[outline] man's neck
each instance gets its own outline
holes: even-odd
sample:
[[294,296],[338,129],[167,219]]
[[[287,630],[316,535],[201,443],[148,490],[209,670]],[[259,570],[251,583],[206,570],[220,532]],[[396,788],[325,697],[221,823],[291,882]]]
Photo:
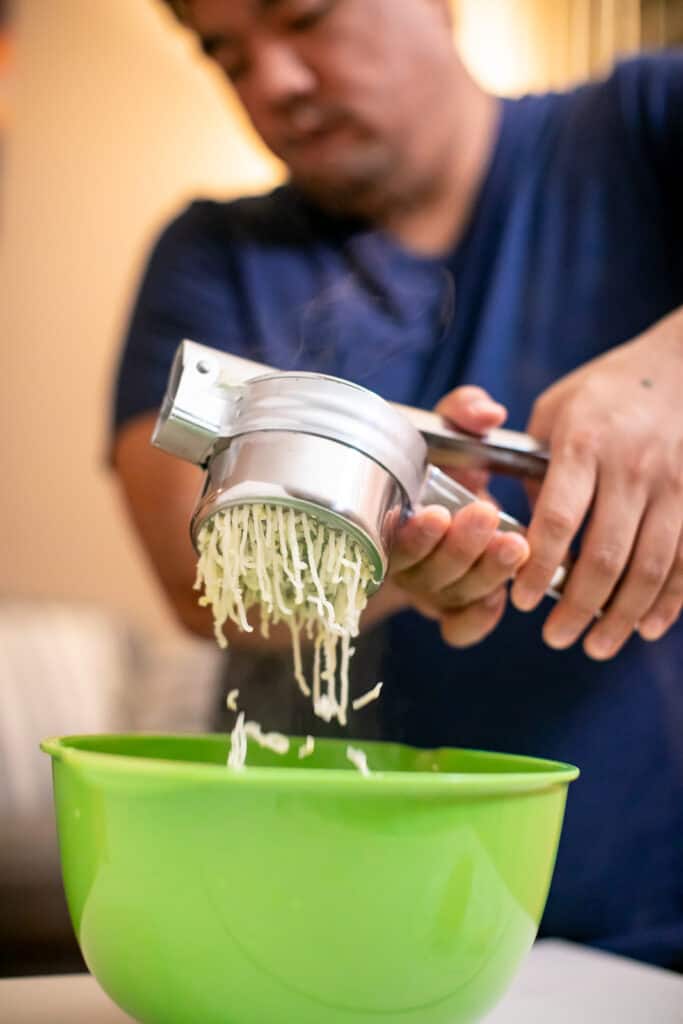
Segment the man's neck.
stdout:
[[443,169],[434,183],[434,187],[413,205],[393,208],[380,220],[379,227],[406,248],[425,255],[441,255],[455,246],[465,230],[488,168],[497,137],[501,108],[500,100],[482,90],[468,77],[466,87],[468,95],[462,96],[459,105],[457,130],[452,131],[444,148],[444,156],[440,165]]

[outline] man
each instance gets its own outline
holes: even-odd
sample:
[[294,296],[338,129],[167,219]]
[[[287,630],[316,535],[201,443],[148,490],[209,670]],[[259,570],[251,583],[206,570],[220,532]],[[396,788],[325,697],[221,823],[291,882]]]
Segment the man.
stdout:
[[[290,183],[269,196],[230,203],[195,203],[167,228],[154,250],[132,320],[117,390],[115,460],[136,523],[165,589],[188,627],[209,634],[211,625],[190,589],[195,565],[186,530],[198,483],[196,469],[151,450],[149,439],[176,345],[184,336],[286,369],[316,369],[357,381],[392,400],[439,409],[466,429],[482,432],[506,418],[549,444],[551,467],[536,500],[527,539],[498,533],[494,507],[482,501],[452,517],[437,507],[418,512],[401,531],[393,554],[390,580],[369,606],[365,626],[383,622],[381,673],[385,686],[377,715],[383,736],[421,745],[464,745],[555,757],[577,763],[584,773],[569,801],[565,831],[541,933],[560,935],[671,966],[683,963],[683,637],[677,622],[683,599],[683,259],[683,55],[627,62],[607,80],[566,94],[500,101],[476,86],[453,51],[447,0],[190,0],[177,11],[229,78],[262,138],[289,167]],[[542,597],[555,568],[580,536],[579,555],[563,600],[551,608]],[[504,481],[495,493],[512,514],[526,515],[520,488]],[[263,644],[260,638],[231,632],[234,648]],[[265,725],[287,729],[294,720],[286,715]]]

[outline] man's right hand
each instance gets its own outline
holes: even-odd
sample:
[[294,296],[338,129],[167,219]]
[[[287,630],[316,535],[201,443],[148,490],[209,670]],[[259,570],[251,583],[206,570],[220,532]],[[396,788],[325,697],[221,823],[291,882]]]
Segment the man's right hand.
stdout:
[[[439,622],[444,642],[455,647],[467,647],[484,639],[500,621],[507,603],[507,584],[529,557],[529,545],[521,534],[498,531],[498,511],[485,492],[486,478],[482,475],[458,474],[459,480],[482,495],[482,499],[453,514],[439,506],[430,506],[416,511],[398,532],[392,551],[389,579],[419,612]],[[459,428],[475,433],[483,433],[505,421],[506,411],[480,388],[462,386],[448,394],[437,406],[437,411]]]

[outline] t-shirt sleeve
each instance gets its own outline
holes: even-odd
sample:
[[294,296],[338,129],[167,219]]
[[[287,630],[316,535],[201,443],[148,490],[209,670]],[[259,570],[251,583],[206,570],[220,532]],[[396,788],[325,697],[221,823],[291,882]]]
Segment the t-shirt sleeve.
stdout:
[[193,203],[163,231],[153,247],[134,305],[114,384],[112,419],[112,432],[137,415],[158,409],[163,398],[174,354],[179,343],[186,338],[214,347],[247,356],[236,310],[234,278],[229,241],[224,228],[223,208],[214,203]]
[[620,105],[627,133],[638,159],[647,161],[653,169],[662,191],[661,197],[679,219],[679,225],[683,220],[683,48],[628,60],[619,65],[614,74],[614,82],[618,91]]

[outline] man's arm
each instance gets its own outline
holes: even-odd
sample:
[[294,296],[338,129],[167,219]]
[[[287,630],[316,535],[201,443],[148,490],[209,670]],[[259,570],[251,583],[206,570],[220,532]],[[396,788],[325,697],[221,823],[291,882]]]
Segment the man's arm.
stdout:
[[[539,601],[554,570],[583,526],[580,554],[563,596],[544,626],[544,637],[553,647],[567,648],[587,630],[583,647],[590,656],[601,659],[614,657],[635,630],[646,640],[657,640],[677,621],[683,602],[683,424],[680,405],[683,388],[683,307],[633,339],[585,365],[548,388],[536,403],[527,430],[551,446],[550,471],[539,493],[528,534],[532,552],[512,591],[513,601],[520,610],[531,610]],[[616,68],[608,88],[616,90],[618,103],[615,109],[630,161],[623,173],[637,174],[661,233],[661,244],[670,250],[672,281],[681,284],[681,241],[683,226],[683,49],[629,59]],[[597,609],[605,609],[598,622],[592,622]]]

